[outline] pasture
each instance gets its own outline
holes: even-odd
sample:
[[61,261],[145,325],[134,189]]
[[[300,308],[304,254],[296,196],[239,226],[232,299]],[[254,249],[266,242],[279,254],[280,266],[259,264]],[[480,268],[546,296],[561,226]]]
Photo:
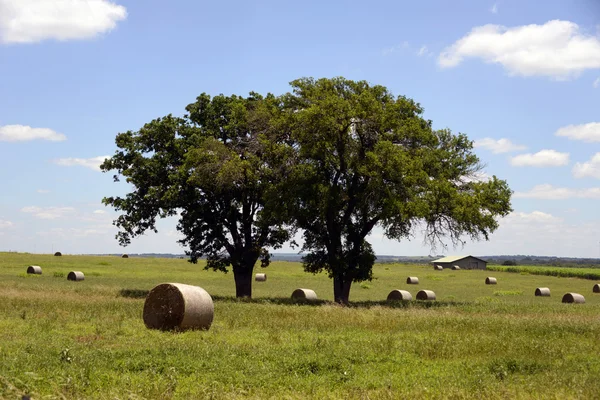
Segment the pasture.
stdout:
[[[253,300],[236,300],[232,274],[214,273],[180,259],[160,259],[0,253],[0,398],[13,399],[28,393],[35,399],[203,399],[319,399],[476,398],[596,398],[600,390],[600,294],[592,293],[593,280],[492,271],[434,271],[430,266],[377,264],[374,270],[375,281],[353,284],[349,308],[332,304],[332,281],[325,275],[304,274],[299,263],[276,262],[266,269],[256,268],[256,273],[267,273],[267,282],[253,282]],[[210,331],[164,332],[145,329],[141,315],[146,292],[162,282],[177,282],[201,286],[214,297],[215,318]],[[415,298],[418,289],[434,290],[438,299],[434,302],[413,301],[388,304],[384,301],[392,289],[409,290]],[[298,304],[288,299],[295,288],[313,288],[321,300],[315,304]],[[576,292],[585,295],[586,304],[561,304],[565,292]],[[65,278],[73,270],[85,272],[85,281],[73,282]],[[534,297],[535,287],[550,287],[552,297]],[[43,275],[26,275],[27,265],[40,265]],[[406,285],[407,276],[419,276],[419,285]],[[484,285],[487,275],[497,277],[498,285]]]

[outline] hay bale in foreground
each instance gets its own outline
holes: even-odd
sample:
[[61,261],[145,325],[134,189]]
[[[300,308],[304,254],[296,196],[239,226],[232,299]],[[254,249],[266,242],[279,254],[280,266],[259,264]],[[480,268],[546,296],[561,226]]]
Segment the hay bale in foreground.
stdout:
[[394,301],[409,301],[413,299],[411,293],[407,291],[403,290],[396,289],[391,291],[387,297],[387,302]]
[[485,281],[485,284],[488,285],[493,285],[497,284],[497,282],[496,278],[492,277],[487,277]]
[[55,251],[54,256],[62,256],[62,253],[60,252],[56,252]]
[[84,276],[83,272],[79,271],[71,271],[67,276],[67,280],[72,281],[82,281],[84,280]]
[[418,300],[436,300],[436,296],[434,292],[430,290],[421,290],[417,293],[416,298]]
[[600,284],[595,284],[593,287],[593,293],[600,293]]
[[128,258],[130,257],[126,254],[122,254],[121,258]]
[[301,288],[294,290],[291,296],[292,299],[299,300],[306,300],[310,301],[317,300],[317,296],[315,292],[310,289],[306,289]]
[[585,303],[585,299],[583,295],[576,293],[567,293],[563,296],[562,301],[562,303],[577,303],[581,304]]
[[408,277],[406,281],[407,284],[419,284],[419,280],[418,277]]
[[32,266],[28,266],[27,270],[27,274],[34,274],[41,275],[42,273],[42,269],[40,266],[34,265],[30,265]]
[[460,266],[456,265],[454,265],[450,268],[453,270],[459,270],[461,269]]
[[143,319],[146,327],[152,329],[168,330],[209,329],[212,323],[214,315],[214,306],[212,298],[203,288],[179,283],[163,283],[153,288],[148,294],[145,301],[143,312]]
[[434,270],[443,270],[443,267],[440,265],[434,265]]
[[261,282],[265,282],[267,279],[267,275],[264,273],[259,273],[255,274],[255,281]]
[[548,297],[552,294],[550,294],[550,289],[546,287],[535,288],[535,296],[539,296]]

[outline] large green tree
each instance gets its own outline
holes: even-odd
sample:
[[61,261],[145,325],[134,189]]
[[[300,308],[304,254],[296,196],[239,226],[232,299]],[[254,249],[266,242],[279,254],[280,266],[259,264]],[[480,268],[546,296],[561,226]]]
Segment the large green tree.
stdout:
[[285,199],[280,201],[292,212],[297,227],[304,231],[303,250],[308,253],[303,259],[305,270],[314,273],[326,270],[333,279],[334,297],[337,302],[347,303],[352,282],[372,279],[372,268],[376,257],[367,237],[376,226],[381,226],[387,238],[398,240],[410,237],[423,228],[428,242],[434,244],[449,240],[456,244],[462,243],[464,236],[474,240],[488,237],[498,226],[497,219],[511,212],[510,200],[511,192],[506,182],[493,177],[485,181],[474,179],[481,168],[480,160],[472,153],[472,142],[463,134],[454,135],[448,130],[433,130],[431,122],[423,118],[423,108],[411,99],[402,96],[394,97],[384,86],[371,86],[367,82],[336,79],[300,79],[292,82],[293,92],[284,97],[287,120],[286,140],[276,144],[277,154],[294,153],[294,165],[289,167],[288,178],[280,192]]
[[279,99],[271,95],[264,97],[254,93],[247,98],[220,95],[212,98],[204,93],[186,107],[187,113],[183,118],[168,116],[148,122],[138,131],[129,131],[116,136],[117,152],[100,166],[103,172],[115,170],[114,181],[124,178],[134,189],[123,197],[105,197],[103,202],[121,212],[114,224],[120,229],[117,238],[122,245],[128,245],[133,238],[149,230],[156,231],[156,219],[178,215],[178,229],[184,237],[180,242],[194,264],[201,257],[207,257],[206,269],[227,271],[229,266],[233,270],[237,297],[251,297],[253,270],[258,259],[264,267],[269,264],[269,248],[276,248],[289,239],[291,231],[283,225],[283,221],[265,207],[265,200],[270,189],[282,179],[278,170],[272,169],[264,159],[264,149],[271,130],[281,111]]

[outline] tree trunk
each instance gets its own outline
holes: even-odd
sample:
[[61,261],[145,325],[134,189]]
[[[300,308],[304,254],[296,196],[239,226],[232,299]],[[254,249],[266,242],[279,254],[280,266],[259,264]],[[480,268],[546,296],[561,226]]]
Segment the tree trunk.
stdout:
[[234,277],[236,288],[236,298],[252,298],[253,264],[251,267],[245,266],[239,267],[233,269]]
[[352,284],[351,280],[346,280],[342,277],[334,277],[333,284],[334,282],[334,299],[337,303],[345,305],[349,304],[349,296],[351,285]]

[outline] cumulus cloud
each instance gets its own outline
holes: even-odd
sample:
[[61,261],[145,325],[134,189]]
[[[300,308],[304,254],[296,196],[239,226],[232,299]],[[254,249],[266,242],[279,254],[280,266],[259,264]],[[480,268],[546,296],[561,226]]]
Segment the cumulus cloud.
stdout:
[[3,229],[12,227],[14,225],[11,221],[5,220],[0,219],[0,229]]
[[0,141],[11,142],[29,141],[36,140],[58,141],[62,141],[66,140],[66,136],[56,132],[48,128],[33,128],[29,126],[19,125],[6,125],[4,126],[0,126]]
[[536,153],[528,153],[515,156],[510,158],[510,164],[513,166],[521,166],[544,167],[554,167],[567,165],[569,161],[569,153],[563,153],[552,150],[542,150]]
[[576,163],[572,169],[573,177],[578,178],[590,177],[600,179],[600,153],[596,153],[589,161],[582,163]]
[[417,54],[420,58],[422,56],[426,56],[430,54],[426,45],[422,45],[424,46],[421,46],[417,53]]
[[586,142],[600,142],[600,122],[591,122],[591,123],[576,125],[569,125],[558,129],[555,134],[556,136],[560,136],[575,140],[580,140]]
[[69,215],[73,214],[76,210],[72,207],[45,207],[29,206],[21,208],[21,212],[32,214],[35,217],[41,219],[48,219],[52,220],[62,218]]
[[444,68],[456,67],[467,58],[478,58],[488,63],[501,64],[511,75],[532,76],[544,76],[556,79],[566,79],[574,77],[586,70],[600,68],[600,37],[586,34],[580,31],[580,27],[575,23],[569,21],[553,20],[541,25],[534,24],[509,28],[504,26],[494,25],[487,25],[473,28],[469,33],[444,50],[439,56],[438,61],[439,65]]
[[126,19],[128,10],[124,7],[108,0],[76,0],[60,1],[38,0],[0,0],[0,43],[32,43],[50,39],[62,41],[92,38],[115,28],[118,22]]
[[474,147],[478,148],[477,147],[492,151],[494,154],[511,152],[524,150],[528,147],[521,145],[514,144],[509,139],[503,138],[497,140],[492,138],[484,138],[479,140],[474,141]]
[[523,223],[527,224],[534,223],[555,223],[560,222],[564,219],[557,217],[553,216],[550,214],[539,211],[534,211],[530,213],[520,212],[513,212],[503,219],[503,223]]
[[577,189],[559,187],[555,187],[550,184],[535,185],[531,190],[524,192],[516,192],[513,194],[513,198],[526,198],[552,200],[562,200],[575,198],[588,199],[600,199],[600,187]]
[[100,166],[104,161],[111,156],[97,156],[99,157],[87,158],[88,159],[82,158],[65,158],[54,160],[53,161],[55,164],[63,166],[81,166],[89,168],[100,172]]

